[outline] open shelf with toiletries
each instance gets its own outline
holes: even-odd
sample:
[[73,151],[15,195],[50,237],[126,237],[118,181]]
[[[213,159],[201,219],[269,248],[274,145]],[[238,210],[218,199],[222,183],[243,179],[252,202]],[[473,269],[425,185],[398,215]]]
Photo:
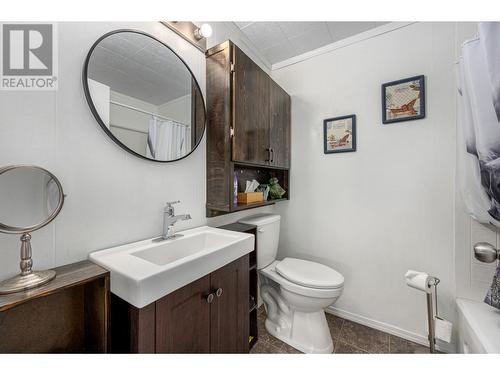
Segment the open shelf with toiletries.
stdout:
[[[289,199],[289,179],[291,140],[291,101],[289,95],[231,41],[227,41],[208,50],[206,54],[207,94],[207,217],[264,206]],[[246,182],[254,179],[261,184],[268,184],[271,177],[277,178],[279,185],[287,192],[278,199],[267,199],[263,201],[238,201],[237,194],[245,192]]]
[[[235,182],[233,189],[237,188],[236,193],[240,193],[245,191],[247,181],[257,181],[261,187],[269,186],[269,183],[272,178],[276,178],[279,184],[286,192],[279,198],[273,198],[269,192],[263,201],[250,203],[233,202],[237,203],[233,210],[237,211],[244,209],[253,208],[253,205],[263,206],[290,199],[289,198],[289,171],[285,169],[280,169],[266,168],[244,165],[245,164],[234,163],[233,178]],[[232,194],[235,194],[234,189]]]

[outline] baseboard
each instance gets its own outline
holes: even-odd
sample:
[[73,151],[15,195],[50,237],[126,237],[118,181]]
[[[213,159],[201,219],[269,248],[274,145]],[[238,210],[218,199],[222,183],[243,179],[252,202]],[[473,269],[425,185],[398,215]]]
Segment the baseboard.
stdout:
[[[331,306],[326,309],[326,312],[351,321],[385,332],[399,337],[428,347],[429,343],[428,339],[426,336],[405,330],[398,327],[356,314]],[[447,343],[439,342],[435,345],[437,350],[446,353],[457,353],[453,343]]]

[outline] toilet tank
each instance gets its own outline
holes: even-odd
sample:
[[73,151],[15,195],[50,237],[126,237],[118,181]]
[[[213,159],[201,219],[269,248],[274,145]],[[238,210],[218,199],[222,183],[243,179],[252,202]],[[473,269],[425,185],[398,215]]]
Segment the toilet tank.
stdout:
[[259,214],[240,219],[238,222],[245,224],[257,225],[257,231],[256,241],[257,249],[257,268],[261,269],[272,263],[276,258],[279,240],[280,222],[280,215],[272,214]]

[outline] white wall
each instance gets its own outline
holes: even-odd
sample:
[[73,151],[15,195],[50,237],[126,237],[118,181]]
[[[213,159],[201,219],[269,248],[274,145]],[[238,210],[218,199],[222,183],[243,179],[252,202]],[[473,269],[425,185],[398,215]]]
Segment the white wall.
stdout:
[[[440,313],[453,320],[455,287],[454,272],[455,115],[453,63],[455,59],[456,25],[452,23],[418,23],[273,71],[272,76],[292,95],[292,144],[291,201],[276,208],[283,216],[279,256],[297,256],[320,261],[335,268],[346,277],[344,293],[335,305],[337,311],[364,322],[422,342],[426,341],[425,295],[406,287],[403,274],[409,269],[426,271],[440,278]],[[426,75],[427,117],[421,120],[383,126],[381,120],[381,84],[420,74]],[[323,155],[322,119],[349,114],[357,114],[357,152]]]
[[[140,131],[147,132],[149,127],[149,122],[151,118],[151,115],[115,104],[109,104],[110,110],[110,120],[111,126],[116,125]],[[159,109],[158,106],[142,100],[111,90],[110,99],[115,102],[123,104],[152,113],[159,113]]]
[[163,104],[158,107],[158,113],[161,115],[174,120],[183,124],[191,125],[191,94],[188,94],[170,101]]
[[[48,168],[59,178],[67,195],[64,207],[55,221],[39,231],[33,233],[33,256],[35,268],[48,268],[85,259],[88,253],[106,247],[159,235],[161,231],[163,206],[166,201],[181,199],[182,203],[177,208],[177,213],[190,213],[193,220],[176,224],[179,229],[207,224],[205,212],[205,138],[191,156],[177,162],[163,164],[142,160],[123,151],[107,136],[94,119],[84,98],[81,75],[84,60],[89,49],[96,39],[110,30],[122,28],[138,29],[153,34],[171,46],[190,66],[204,92],[205,82],[205,58],[203,54],[159,23],[107,23],[61,23],[58,28],[59,46],[59,88],[58,92],[0,91],[0,165],[32,163]],[[20,236],[0,234],[0,280],[18,273]],[[207,221],[213,225],[223,224],[252,213],[248,211],[227,216]]]

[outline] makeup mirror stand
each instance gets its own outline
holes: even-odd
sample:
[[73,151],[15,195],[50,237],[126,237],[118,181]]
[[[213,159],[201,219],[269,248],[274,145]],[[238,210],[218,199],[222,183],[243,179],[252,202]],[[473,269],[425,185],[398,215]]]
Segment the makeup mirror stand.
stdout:
[[[31,289],[47,283],[55,278],[56,272],[52,270],[35,271],[32,269],[33,263],[32,257],[31,236],[30,232],[42,228],[51,222],[59,214],[64,202],[64,194],[61,183],[54,175],[45,169],[34,165],[13,165],[0,168],[0,177],[5,179],[9,178],[8,174],[14,175],[14,177],[10,176],[11,180],[16,177],[19,177],[19,173],[31,173],[31,175],[43,174],[47,182],[44,186],[48,186],[49,182],[53,182],[57,191],[57,202],[54,206],[52,212],[48,212],[41,222],[34,225],[30,225],[22,226],[18,224],[14,225],[0,222],[0,232],[10,234],[21,234],[20,265],[21,273],[11,278],[0,282],[0,295],[15,293]],[[10,184],[0,185],[6,190],[2,193],[7,197],[12,196],[18,192],[19,184]],[[21,201],[26,201],[32,196],[31,192],[30,194],[17,198]],[[29,212],[36,210],[28,206]],[[10,186],[11,191],[5,186]],[[37,186],[34,182],[32,186]]]
[[32,259],[31,236],[29,233],[23,233],[20,238],[21,240],[20,259],[20,265],[21,273],[7,280],[0,282],[0,294],[9,294],[33,288],[40,286],[50,281],[55,278],[56,272],[52,270],[38,271],[33,271],[32,268],[33,263]]

